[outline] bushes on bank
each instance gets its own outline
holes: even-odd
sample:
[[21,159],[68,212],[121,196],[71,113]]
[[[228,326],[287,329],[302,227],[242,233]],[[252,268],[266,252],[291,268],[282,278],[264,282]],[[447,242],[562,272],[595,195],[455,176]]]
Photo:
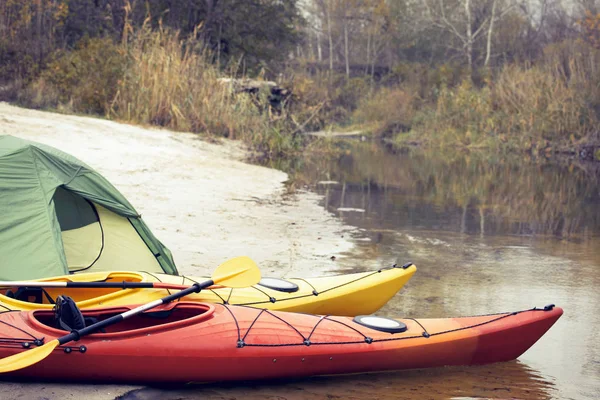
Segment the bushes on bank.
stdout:
[[360,125],[365,129],[377,135],[390,135],[394,133],[409,131],[412,122],[414,111],[414,96],[398,87],[393,88],[383,88],[363,97],[360,102],[352,117],[354,122]]
[[125,51],[108,38],[83,39],[73,51],[59,51],[53,54],[52,58],[37,80],[32,83],[19,97],[20,102],[34,108],[62,108],[72,112],[96,114],[105,114],[116,93],[117,86],[127,66],[127,56]]
[[400,135],[395,139],[400,143],[412,141],[439,146],[501,147],[534,150],[542,149],[568,151],[576,148],[600,128],[598,112],[600,101],[599,74],[596,68],[599,52],[585,44],[578,42],[545,48],[545,62],[532,66],[514,64],[505,66],[483,86],[477,87],[469,80],[465,80],[455,88],[442,87],[432,108],[421,109],[413,121],[413,129],[409,135]]
[[212,62],[211,55],[199,48],[200,43],[181,40],[176,32],[161,28],[153,30],[145,26],[135,33],[128,43],[118,44],[107,38],[82,41],[74,50],[57,52],[39,77],[20,93],[18,100],[23,105],[38,108],[51,108],[69,112],[95,114],[122,121],[161,126],[175,130],[195,132],[244,140],[258,150],[268,154],[289,152],[299,147],[299,138],[289,134],[284,121],[273,121],[269,112],[259,109],[249,96],[235,94],[233,88],[218,79],[223,75]]
[[397,135],[397,143],[419,143],[437,146],[457,146],[523,149],[574,149],[600,132],[600,51],[581,41],[556,43],[544,49],[543,56],[536,65],[508,64],[498,71],[477,71],[474,75],[477,79],[466,78],[464,68],[445,64],[435,68],[416,63],[398,65],[378,83],[369,76],[347,79],[346,75],[324,72],[309,72],[302,68],[286,71],[281,77],[281,85],[294,93],[278,110],[257,106],[257,102],[268,105],[268,93],[260,93],[254,98],[244,94],[236,95],[230,86],[219,79],[223,76],[236,76],[237,70],[221,71],[199,41],[181,39],[175,31],[144,26],[119,45],[108,38],[85,39],[72,51],[60,50],[49,56],[49,61],[38,77],[18,91],[18,100],[27,106],[101,115],[124,121],[161,126],[176,130],[198,132],[244,140],[254,148],[271,155],[288,153],[300,149],[305,140],[299,132],[325,129],[335,125],[353,125],[377,135]]

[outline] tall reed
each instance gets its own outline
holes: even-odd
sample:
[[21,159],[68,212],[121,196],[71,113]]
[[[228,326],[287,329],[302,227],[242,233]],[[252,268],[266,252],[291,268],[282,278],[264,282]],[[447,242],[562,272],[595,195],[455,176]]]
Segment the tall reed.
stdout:
[[131,41],[127,44],[128,64],[122,79],[118,83],[116,95],[108,110],[108,117],[134,122],[164,126],[170,129],[209,133],[232,138],[251,139],[256,132],[262,132],[269,129],[268,115],[262,114],[248,96],[234,94],[232,88],[219,80],[219,70],[211,62],[210,53],[198,49],[199,43],[181,40],[177,34],[161,27],[153,30],[145,26],[135,33]]

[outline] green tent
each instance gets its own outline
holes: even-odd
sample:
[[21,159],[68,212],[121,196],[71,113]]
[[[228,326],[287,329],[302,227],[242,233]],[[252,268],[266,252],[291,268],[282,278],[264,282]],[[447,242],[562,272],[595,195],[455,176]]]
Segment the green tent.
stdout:
[[118,270],[132,270],[178,274],[170,252],[151,232],[133,207],[118,190],[96,171],[77,159],[52,147],[10,136],[0,136],[0,280],[22,280],[48,277],[84,271],[91,272]]

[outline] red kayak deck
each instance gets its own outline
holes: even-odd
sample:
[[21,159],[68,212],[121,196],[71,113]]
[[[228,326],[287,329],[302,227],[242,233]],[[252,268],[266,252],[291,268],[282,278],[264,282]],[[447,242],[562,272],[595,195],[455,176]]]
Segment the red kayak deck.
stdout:
[[[392,334],[378,331],[356,323],[350,318],[289,313],[214,304],[177,302],[164,306],[109,327],[105,333],[96,333],[60,347],[42,361],[10,375],[38,379],[140,382],[199,382],[296,377],[329,374],[341,374],[432,367],[450,365],[473,365],[511,360],[517,358],[537,341],[562,315],[562,309],[555,307],[473,317],[434,319],[400,319],[407,327],[407,331]],[[65,331],[52,328],[53,316],[51,311],[15,312],[0,313],[0,358],[21,352],[40,344],[64,335]],[[134,306],[82,311],[85,316],[103,319],[128,310]]]

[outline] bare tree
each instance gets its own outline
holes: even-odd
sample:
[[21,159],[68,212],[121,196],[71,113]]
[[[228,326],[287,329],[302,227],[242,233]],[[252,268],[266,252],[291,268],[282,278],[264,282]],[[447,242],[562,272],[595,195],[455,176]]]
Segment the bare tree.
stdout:
[[[436,1],[430,0],[423,0],[426,11],[425,15],[428,22],[457,39],[461,47],[456,49],[464,54],[470,74],[472,74],[474,63],[474,48],[476,43],[484,34],[487,26],[486,55],[484,65],[488,66],[492,51],[492,39],[494,32],[494,24],[499,21],[516,6],[518,0],[440,0]],[[499,1],[503,2],[499,10]]]
[[330,8],[329,3],[324,0],[321,0],[321,3],[325,2],[323,6],[324,9],[326,14],[327,24],[328,37],[329,45],[329,68],[331,72],[333,69],[333,44],[331,24],[331,12]]
[[494,23],[496,18],[496,16],[497,0],[493,0],[492,10],[489,25],[487,37],[486,53],[486,57],[484,62],[484,66],[488,66],[490,60],[491,54],[492,40]]
[[349,52],[348,33],[348,17],[346,13],[346,9],[344,9],[343,21],[344,35],[344,55],[345,65],[346,77],[349,78],[350,76]]

